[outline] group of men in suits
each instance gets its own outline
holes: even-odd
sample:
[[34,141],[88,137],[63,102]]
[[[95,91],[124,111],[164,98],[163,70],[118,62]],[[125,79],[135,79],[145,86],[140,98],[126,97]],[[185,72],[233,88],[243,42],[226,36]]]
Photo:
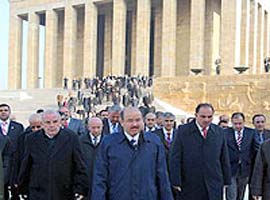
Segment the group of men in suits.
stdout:
[[114,199],[121,200],[132,199],[153,200],[161,199],[172,200],[215,200],[223,198],[223,190],[227,200],[242,200],[248,184],[251,192],[249,199],[258,199],[261,195],[264,200],[269,199],[269,184],[270,170],[269,143],[270,133],[265,128],[266,117],[261,114],[255,115],[252,119],[255,129],[245,127],[245,115],[240,112],[233,113],[231,119],[231,127],[220,127],[212,123],[214,112],[212,105],[207,103],[203,103],[196,106],[194,119],[190,122],[176,127],[176,116],[169,112],[147,113],[144,117],[138,107],[127,107],[123,109],[118,105],[114,105],[109,108],[104,118],[92,117],[88,119],[86,125],[80,120],[72,118],[69,110],[65,107],[61,107],[58,111],[48,110],[40,114],[32,114],[29,119],[29,127],[24,131],[22,125],[9,119],[10,113],[10,107],[6,104],[0,104],[0,146],[2,153],[4,184],[4,199],[19,199],[19,193],[24,199],[37,200],[85,199],[100,200]]

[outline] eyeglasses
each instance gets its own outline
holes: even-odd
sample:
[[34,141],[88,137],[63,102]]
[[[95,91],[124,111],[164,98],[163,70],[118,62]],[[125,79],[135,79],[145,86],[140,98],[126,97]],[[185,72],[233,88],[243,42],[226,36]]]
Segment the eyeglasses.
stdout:
[[0,109],[0,112],[8,112],[10,110],[6,109]]

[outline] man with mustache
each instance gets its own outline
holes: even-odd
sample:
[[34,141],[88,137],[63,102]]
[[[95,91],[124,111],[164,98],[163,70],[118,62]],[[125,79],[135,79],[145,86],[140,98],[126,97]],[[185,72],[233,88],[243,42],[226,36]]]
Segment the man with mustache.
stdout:
[[149,132],[144,134],[142,131],[143,129],[143,120],[142,115],[138,108],[132,107],[127,107],[120,113],[121,123],[123,127],[123,132],[106,136],[101,143],[96,159],[94,174],[93,178],[92,197],[93,200],[104,200],[108,199],[113,200],[133,200],[137,199],[144,200],[173,200],[168,176],[164,149],[163,145],[157,136]]

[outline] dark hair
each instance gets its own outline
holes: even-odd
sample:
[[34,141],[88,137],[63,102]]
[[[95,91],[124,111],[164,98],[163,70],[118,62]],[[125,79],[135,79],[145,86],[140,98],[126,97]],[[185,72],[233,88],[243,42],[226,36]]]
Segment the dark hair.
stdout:
[[252,118],[252,119],[253,124],[255,119],[257,117],[263,117],[266,121],[266,119],[265,115],[261,114],[255,114]]
[[206,107],[210,108],[213,112],[214,114],[215,111],[212,105],[208,103],[201,103],[199,104],[198,104],[195,110],[195,113],[198,113],[202,107]]
[[38,109],[36,112],[37,114],[45,112],[44,111],[44,109]]
[[157,118],[163,115],[163,112],[162,111],[158,111],[154,114],[156,114]]
[[8,107],[9,111],[11,110],[10,106],[8,104],[2,103],[4,104],[0,104],[0,107]]
[[219,127],[221,123],[225,123],[228,124],[228,121],[226,120],[220,120],[218,123]]
[[241,117],[245,122],[245,117],[243,113],[241,112],[236,112],[232,114],[231,119],[237,118]]
[[174,118],[175,120],[175,115],[170,112],[167,112],[163,113],[162,117],[165,118]]

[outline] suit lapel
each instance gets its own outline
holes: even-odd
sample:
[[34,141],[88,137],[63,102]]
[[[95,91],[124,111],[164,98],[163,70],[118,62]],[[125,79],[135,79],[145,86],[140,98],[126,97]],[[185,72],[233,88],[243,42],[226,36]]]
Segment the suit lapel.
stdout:
[[195,120],[193,120],[191,128],[191,132],[192,132],[196,140],[200,141],[200,142],[204,141],[204,140],[203,136],[202,136],[200,131],[197,126],[195,122]]

